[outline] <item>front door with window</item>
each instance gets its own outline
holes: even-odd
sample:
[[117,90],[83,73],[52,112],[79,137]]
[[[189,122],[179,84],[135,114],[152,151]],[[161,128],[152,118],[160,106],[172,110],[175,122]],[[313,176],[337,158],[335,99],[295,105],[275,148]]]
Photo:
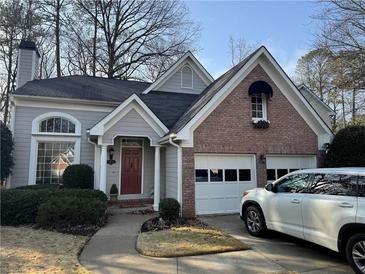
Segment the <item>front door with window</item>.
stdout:
[[121,194],[141,194],[141,180],[142,158],[142,148],[122,147],[122,157],[121,162],[122,160],[121,185]]

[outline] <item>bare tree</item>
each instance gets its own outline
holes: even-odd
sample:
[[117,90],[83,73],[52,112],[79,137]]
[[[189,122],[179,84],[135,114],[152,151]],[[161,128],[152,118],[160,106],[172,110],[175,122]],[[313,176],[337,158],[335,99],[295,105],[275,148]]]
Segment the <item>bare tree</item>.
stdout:
[[96,62],[102,72],[106,74],[108,78],[120,78],[125,79],[134,78],[138,71],[145,70],[146,64],[161,57],[172,58],[186,51],[193,43],[199,30],[194,23],[188,19],[188,12],[183,2],[177,1],[135,1],[131,0],[121,1],[108,0],[99,2],[97,11],[95,11],[95,6],[92,7],[83,1],[79,3],[95,22],[102,38],[99,44],[100,52],[100,58],[96,58]]
[[237,39],[232,36],[230,36],[228,44],[229,49],[229,53],[231,60],[231,66],[233,67],[249,55],[254,49],[255,45],[248,42],[243,38],[239,38]]

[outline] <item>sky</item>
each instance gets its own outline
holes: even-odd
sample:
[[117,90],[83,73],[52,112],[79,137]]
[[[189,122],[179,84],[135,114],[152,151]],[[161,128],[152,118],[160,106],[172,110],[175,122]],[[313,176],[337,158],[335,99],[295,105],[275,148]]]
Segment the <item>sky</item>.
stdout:
[[263,45],[268,49],[278,62],[290,76],[294,76],[296,63],[298,59],[310,49],[314,41],[318,27],[318,23],[313,17],[319,10],[319,4],[315,2],[295,1],[187,1],[186,4],[190,11],[191,18],[200,24],[202,30],[198,44],[197,58],[215,78],[230,68],[230,58],[228,50],[228,43],[230,35],[236,38],[243,38],[248,42],[258,46]]

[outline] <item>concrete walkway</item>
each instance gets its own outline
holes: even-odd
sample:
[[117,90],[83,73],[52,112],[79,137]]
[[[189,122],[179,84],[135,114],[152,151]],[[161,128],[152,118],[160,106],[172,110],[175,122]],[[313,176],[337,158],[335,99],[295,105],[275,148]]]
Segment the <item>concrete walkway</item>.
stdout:
[[[198,273],[272,273],[290,270],[295,270],[299,272],[315,274],[320,273],[352,273],[344,262],[338,262],[338,258],[333,259],[330,255],[330,260],[326,257],[312,262],[314,256],[308,256],[309,250],[303,256],[302,252],[294,252],[296,244],[291,244],[294,248],[284,242],[279,250],[274,250],[268,245],[255,238],[249,238],[243,228],[243,224],[238,222],[238,216],[217,216],[203,218],[208,222],[226,230],[252,246],[252,250],[207,255],[176,258],[152,258],[139,255],[135,249],[135,243],[141,224],[153,215],[129,215],[125,209],[111,209],[112,215],[109,219],[108,224],[96,233],[85,247],[80,257],[81,264],[94,273]],[[289,247],[288,251],[281,251]],[[318,252],[314,252],[316,256]]]

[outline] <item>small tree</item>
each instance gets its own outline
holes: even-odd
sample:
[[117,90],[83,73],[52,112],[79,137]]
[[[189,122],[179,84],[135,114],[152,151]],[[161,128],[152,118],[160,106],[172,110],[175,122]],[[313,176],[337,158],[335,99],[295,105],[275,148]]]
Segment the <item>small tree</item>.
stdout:
[[365,167],[365,126],[355,125],[357,126],[351,126],[340,130],[335,136],[334,140],[330,146],[329,151],[326,157],[326,166],[331,167]]
[[10,130],[2,121],[0,121],[1,129],[0,127],[1,133],[1,156],[0,160],[1,166],[1,181],[5,180],[11,174],[13,165],[14,165],[13,157],[12,153],[14,146],[14,144],[11,131]]

